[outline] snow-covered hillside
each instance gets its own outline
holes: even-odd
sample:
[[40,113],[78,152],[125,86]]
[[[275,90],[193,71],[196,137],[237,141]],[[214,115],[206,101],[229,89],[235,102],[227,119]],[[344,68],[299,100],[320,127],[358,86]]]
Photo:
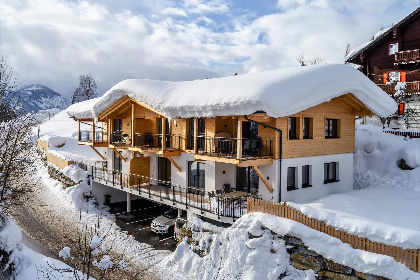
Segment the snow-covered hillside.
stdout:
[[20,106],[24,113],[35,112],[46,109],[57,108],[62,110],[67,108],[68,105],[64,98],[58,93],[43,85],[35,83],[30,83],[20,88],[18,91],[21,95]]

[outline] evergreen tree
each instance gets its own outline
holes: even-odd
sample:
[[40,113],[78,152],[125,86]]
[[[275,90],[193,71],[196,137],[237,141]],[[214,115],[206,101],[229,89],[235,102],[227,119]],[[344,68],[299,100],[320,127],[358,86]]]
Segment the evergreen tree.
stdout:
[[95,79],[93,78],[91,74],[86,74],[88,75],[80,75],[79,78],[79,86],[75,91],[72,98],[72,104],[91,99],[97,97],[97,87]]

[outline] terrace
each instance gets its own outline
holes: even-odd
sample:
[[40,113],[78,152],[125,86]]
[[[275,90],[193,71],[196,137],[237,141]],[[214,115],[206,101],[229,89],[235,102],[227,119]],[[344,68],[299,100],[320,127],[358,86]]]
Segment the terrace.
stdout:
[[417,50],[412,50],[396,52],[395,55],[395,61],[394,65],[405,64],[412,63],[416,63],[420,62],[420,49],[415,49]]

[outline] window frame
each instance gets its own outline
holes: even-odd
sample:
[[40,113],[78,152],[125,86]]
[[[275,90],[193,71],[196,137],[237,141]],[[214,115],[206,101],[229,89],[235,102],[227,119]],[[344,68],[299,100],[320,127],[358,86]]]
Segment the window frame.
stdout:
[[295,140],[299,139],[299,118],[297,117],[289,117],[288,120],[288,140]]
[[[298,183],[297,176],[297,167],[288,167],[287,172],[287,182],[286,187],[287,185],[287,191],[297,190],[298,189],[297,184]],[[289,184],[289,177],[292,182],[294,184]],[[293,170],[292,172],[288,172],[291,170]]]
[[[327,162],[329,163],[324,163],[324,184],[332,183],[340,181],[339,178],[339,162]],[[334,170],[334,174],[330,174],[331,169],[333,169]],[[331,168],[331,164],[334,167],[332,168]]]
[[[325,118],[325,125],[324,123],[325,129],[325,139],[333,139],[340,138],[340,120],[335,118]],[[332,129],[329,128],[332,127]],[[331,120],[331,125],[330,123]],[[335,126],[335,130],[334,128]]]
[[310,165],[306,165],[302,166],[302,188],[305,188],[312,187],[311,180],[312,166]]
[[[395,43],[393,43],[389,44],[388,49],[388,54],[389,56],[394,55],[395,55],[395,53],[399,51],[399,43],[397,42]],[[391,46],[393,46],[392,50],[393,49],[395,48],[396,45],[397,50],[393,53],[391,53]]]
[[[303,117],[303,129],[302,131],[303,139],[313,139],[313,118],[311,117]],[[308,127],[308,128],[306,131],[305,128]],[[307,122],[309,123],[306,123]]]

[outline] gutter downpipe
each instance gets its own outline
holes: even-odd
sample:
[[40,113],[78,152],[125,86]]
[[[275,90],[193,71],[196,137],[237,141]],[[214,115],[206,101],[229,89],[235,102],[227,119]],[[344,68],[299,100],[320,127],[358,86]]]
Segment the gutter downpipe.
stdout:
[[279,154],[279,166],[280,164],[279,171],[279,202],[281,202],[281,179],[282,161],[282,130],[277,128],[248,118],[247,115],[244,115],[245,119],[248,121],[255,123],[264,127],[265,128],[274,129],[272,130],[278,131],[280,135],[280,139],[279,148],[280,149]]

